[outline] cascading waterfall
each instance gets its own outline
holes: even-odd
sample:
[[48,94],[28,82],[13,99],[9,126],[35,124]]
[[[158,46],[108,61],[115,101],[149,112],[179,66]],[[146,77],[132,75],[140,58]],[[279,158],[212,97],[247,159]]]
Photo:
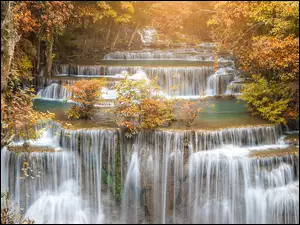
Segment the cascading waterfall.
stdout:
[[[154,223],[166,223],[167,221],[176,222],[178,219],[176,215],[178,210],[180,211],[181,204],[176,204],[179,200],[183,203],[183,196],[181,191],[182,187],[182,182],[184,175],[184,143],[186,136],[191,132],[176,132],[160,131],[150,132],[147,131],[139,133],[132,143],[121,141],[121,149],[131,156],[131,160],[127,170],[126,181],[124,185],[124,191],[133,190],[137,191],[136,187],[131,184],[139,177],[141,199],[131,197],[131,203],[130,205],[126,197],[123,201],[123,209],[127,214],[123,215],[124,220],[134,217],[136,219],[129,221],[134,223],[141,222],[145,219]],[[140,209],[138,212],[131,210],[132,211],[125,210],[132,205],[134,206],[141,205],[145,207],[144,212]],[[132,148],[135,150],[130,154]],[[134,167],[134,173],[131,171]]]
[[70,66],[70,75],[77,75],[94,76],[101,75],[101,70],[102,66],[96,66],[98,65],[90,66],[91,65],[87,66],[80,65],[82,66],[76,65],[78,66]]
[[185,95],[183,96],[194,95],[204,95],[206,88],[207,79],[212,75],[213,71],[213,67],[179,67],[161,68],[149,67],[144,69],[149,78],[155,78],[157,75],[157,83],[167,95],[174,96],[178,96]]
[[213,73],[213,67],[125,67],[123,66],[119,67],[115,66],[111,67],[107,66],[105,69],[105,75],[111,75],[120,74],[124,71],[130,74],[135,74],[139,69],[145,72],[148,78],[152,79],[157,78],[157,83],[166,94],[172,96],[177,96],[202,95],[205,93],[207,86],[207,81]]
[[98,223],[103,223],[101,212],[97,217],[97,221],[91,220],[93,216],[88,208],[88,204],[82,199],[79,193],[76,182],[72,180],[69,180],[64,182],[61,186],[58,191],[44,191],[39,198],[26,212],[25,217],[30,218],[34,218],[35,223],[43,224],[47,223],[56,224],[62,223],[67,224],[76,224],[81,223],[81,224],[97,222]]
[[[117,76],[119,75],[123,77],[123,74],[136,74],[139,70],[145,72],[148,78],[152,79],[157,77],[157,83],[165,94],[169,96],[202,96],[206,95],[211,96],[225,94],[231,94],[234,92],[228,90],[228,85],[230,85],[235,76],[235,71],[232,67],[220,68],[215,74],[212,67],[152,67],[130,66],[70,66],[70,70],[69,68],[70,75],[77,76]],[[61,65],[63,69],[66,65]],[[57,64],[56,67],[60,67]]]
[[142,67],[138,66],[105,66],[104,69],[104,74],[108,76],[112,76],[118,74],[126,73],[127,74],[132,74],[136,73],[139,69],[142,69]]
[[139,215],[138,211],[140,207],[140,175],[139,162],[138,151],[139,150],[135,149],[132,155],[129,165],[127,174],[125,179],[123,196],[122,207],[122,221],[128,223],[139,223]]
[[[246,223],[299,223],[299,187],[298,183],[299,177],[295,175],[294,163],[299,160],[299,156],[287,156],[272,158],[265,158],[261,159],[253,158],[248,158],[243,151],[234,152],[229,149],[219,149],[221,150],[201,151],[194,153],[190,156],[189,167],[189,201],[190,223],[237,223],[241,224]],[[296,165],[297,170],[299,165]]]
[[[52,135],[52,143],[59,143],[63,150],[59,151],[49,152],[18,153],[4,149],[1,150],[1,191],[8,189],[12,195],[13,201],[23,208],[27,215],[33,218],[36,222],[47,223],[60,223],[64,222],[69,223],[101,223],[106,221],[103,216],[103,208],[101,199],[102,185],[102,174],[106,174],[105,181],[111,180],[107,185],[107,189],[114,189],[116,180],[113,175],[117,169],[115,166],[116,145],[117,131],[99,130],[92,130],[86,131],[82,130],[70,131],[64,130],[56,123],[51,123],[50,132],[48,129],[48,138]],[[30,162],[28,169],[28,175],[23,178],[21,173],[24,162]],[[44,141],[38,140],[37,143],[33,142],[32,146]],[[49,207],[47,210],[41,210]]]
[[195,139],[196,143],[197,143],[195,147],[196,151],[209,150],[217,148],[228,145],[231,145],[239,147],[246,146],[251,146],[251,147],[263,145],[277,145],[279,138],[282,133],[280,126],[256,126],[258,127],[232,128],[227,128],[217,131],[195,131]]
[[[163,60],[174,60],[178,59],[183,60],[207,61],[213,61],[213,58],[210,53],[210,55],[206,53],[196,52],[192,54],[188,54],[184,51],[180,52],[176,51],[177,52],[167,51],[139,51],[135,52],[116,52],[108,53],[108,54],[104,56],[104,60],[129,60],[142,59]],[[195,53],[199,53],[196,56]]]
[[64,76],[68,75],[73,76],[99,76],[101,75],[103,70],[103,66],[93,65],[80,65],[62,64],[54,64],[53,67],[54,74],[57,76]]
[[60,85],[61,84],[56,83],[52,83],[44,89],[39,90],[37,94],[39,96],[42,98],[55,99],[67,99],[71,97],[72,95],[72,93],[70,92],[65,88]]
[[[276,156],[259,158],[248,155],[252,151],[262,151],[266,149],[277,149],[288,147],[279,141],[281,134],[280,126],[263,126],[240,128],[230,128],[217,131],[142,131],[132,139],[126,139],[122,130],[114,129],[86,130],[65,130],[57,123],[51,122],[46,135],[42,139],[32,143],[32,145],[39,145],[46,142],[53,143],[61,148],[53,152],[17,153],[5,149],[1,149],[1,189],[9,189],[12,194],[13,201],[18,203],[24,208],[25,214],[42,223],[89,223],[112,223],[118,221],[136,223],[144,222],[159,223],[299,223],[299,187],[296,183],[299,179],[299,155]],[[40,178],[35,175],[19,180],[24,162],[30,162],[29,166]],[[112,203],[122,193],[122,203],[120,209],[114,207]],[[103,189],[108,193],[108,203],[103,204]],[[112,211],[123,217],[112,216]],[[105,214],[105,208],[109,208]]]
[[226,68],[221,68],[208,78],[207,83],[206,95],[210,96],[219,95],[225,94],[228,85],[233,81],[235,76],[235,72],[233,68],[229,67],[224,67]]
[[61,75],[69,75],[70,73],[70,65],[68,64],[53,64],[53,69],[54,73],[56,76]]

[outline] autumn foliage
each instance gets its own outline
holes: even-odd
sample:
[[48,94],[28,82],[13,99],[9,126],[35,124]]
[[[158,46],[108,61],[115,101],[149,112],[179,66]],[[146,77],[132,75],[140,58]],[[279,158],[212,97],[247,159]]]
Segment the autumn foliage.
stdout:
[[68,109],[67,114],[69,119],[74,119],[72,118],[89,120],[92,118],[96,104],[100,104],[102,101],[101,93],[100,91],[102,87],[104,87],[106,81],[104,80],[99,80],[95,79],[93,80],[84,80],[78,81],[73,85],[67,85],[64,87],[72,93],[72,96],[70,100],[71,100],[75,102],[75,104]]
[[20,60],[12,64],[12,69],[9,75],[7,82],[7,89],[2,93],[1,98],[1,126],[2,130],[1,135],[1,146],[9,143],[15,135],[22,138],[26,141],[30,139],[34,139],[39,138],[40,134],[39,132],[36,132],[35,126],[40,122],[44,120],[52,119],[55,115],[51,113],[46,113],[35,111],[33,108],[33,104],[32,100],[35,96],[34,92],[34,88],[30,87],[23,88],[22,83],[30,78],[31,75],[29,71],[31,64],[25,56],[19,53]]
[[299,119],[299,9],[299,2],[293,1],[258,1],[254,2],[242,1],[232,2],[218,2],[213,6],[216,12],[208,23],[212,28],[214,38],[225,46],[227,46],[237,59],[237,64],[243,72],[243,76],[248,79],[249,82],[243,86],[240,98],[247,102],[252,109],[255,115],[259,115],[266,119],[275,123],[285,123],[290,119]]
[[184,123],[187,127],[190,127],[199,114],[201,110],[201,108],[197,106],[195,101],[187,100],[189,101],[184,101],[180,108],[180,118]]
[[137,80],[124,79],[117,86],[118,95],[116,105],[114,112],[116,116],[116,123],[127,130],[126,135],[127,137],[131,137],[134,134],[143,129],[154,129],[160,126],[164,125],[168,125],[172,120],[174,116],[173,113],[175,108],[171,101],[166,99],[159,95],[158,88],[152,81],[148,83],[144,80]]

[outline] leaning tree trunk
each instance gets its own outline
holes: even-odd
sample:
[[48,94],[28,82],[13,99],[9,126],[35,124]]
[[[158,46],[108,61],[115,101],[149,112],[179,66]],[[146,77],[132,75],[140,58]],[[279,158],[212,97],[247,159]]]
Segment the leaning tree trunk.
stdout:
[[128,44],[128,50],[130,50],[131,45],[134,38],[140,25],[140,20],[137,24],[137,25],[133,33],[132,34],[132,35]]
[[122,28],[122,26],[119,26],[118,29],[117,33],[111,47],[111,50],[114,50],[115,48],[115,46],[119,37],[120,33],[120,31]]
[[105,41],[105,48],[107,48],[110,35],[112,23],[113,23],[113,20],[110,20],[110,21],[107,33]]
[[47,72],[46,76],[51,76],[52,72],[52,59],[53,49],[53,45],[54,41],[53,36],[50,32],[48,35],[48,36],[46,52],[46,61],[47,69],[46,73]]
[[6,79],[9,73],[14,52],[15,47],[20,38],[20,36],[18,35],[13,23],[13,14],[12,10],[11,1],[8,1],[1,3],[2,8],[3,7],[7,7],[5,17],[3,21],[1,23],[1,93],[5,90],[7,83],[7,79]]

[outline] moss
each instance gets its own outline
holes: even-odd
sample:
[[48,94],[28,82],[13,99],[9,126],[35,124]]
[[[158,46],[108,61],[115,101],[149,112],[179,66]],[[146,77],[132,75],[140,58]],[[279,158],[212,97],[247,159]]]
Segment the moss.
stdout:
[[[102,182],[103,182],[107,185],[117,201],[121,201],[122,199],[122,189],[121,170],[121,152],[119,142],[117,145],[117,152],[116,150],[115,160],[113,160],[107,169],[103,168],[102,171]],[[110,172],[110,174],[108,174],[108,169]]]
[[115,160],[116,158],[115,167],[116,171],[115,172],[115,196],[117,200],[121,201],[122,197],[122,187],[121,172],[122,168],[121,167],[121,150],[119,142],[118,142],[117,146],[117,150]]
[[55,152],[55,149],[50,147],[44,146],[46,147],[42,146],[30,146],[26,147],[20,146],[8,146],[8,150],[16,152],[30,152],[28,153],[33,152]]
[[258,158],[273,157],[282,157],[288,155],[298,155],[299,153],[299,152],[298,148],[292,147],[291,148],[280,150],[275,149],[275,150],[257,151],[252,151],[250,155],[250,157]]

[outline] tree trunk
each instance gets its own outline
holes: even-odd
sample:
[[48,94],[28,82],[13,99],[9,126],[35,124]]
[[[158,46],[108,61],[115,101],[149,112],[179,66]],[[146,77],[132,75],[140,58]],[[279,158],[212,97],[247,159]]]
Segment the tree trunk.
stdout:
[[132,34],[132,35],[128,44],[128,50],[130,50],[130,47],[135,36],[139,27],[140,23],[140,21],[139,21],[133,33]]
[[46,66],[47,69],[46,74],[47,72],[46,76],[51,76],[52,72],[52,61],[53,47],[53,43],[54,41],[53,36],[50,32],[48,35],[48,37],[46,51],[46,59],[47,63],[46,61],[47,68]]
[[107,47],[109,38],[110,37],[111,27],[113,22],[114,21],[110,20],[110,24],[109,25],[107,34],[105,42],[105,49]]
[[119,37],[120,31],[122,27],[123,26],[119,26],[118,29],[117,33],[111,47],[111,50],[114,50],[115,48],[115,46]]
[[36,70],[39,75],[40,69],[40,38],[38,35],[38,39],[37,54],[37,61]]
[[15,47],[20,38],[13,24],[13,14],[12,10],[11,1],[7,1],[9,2],[3,3],[0,5],[3,7],[7,7],[5,17],[1,24],[1,93],[5,90],[7,83],[6,77],[8,76],[10,69]]

